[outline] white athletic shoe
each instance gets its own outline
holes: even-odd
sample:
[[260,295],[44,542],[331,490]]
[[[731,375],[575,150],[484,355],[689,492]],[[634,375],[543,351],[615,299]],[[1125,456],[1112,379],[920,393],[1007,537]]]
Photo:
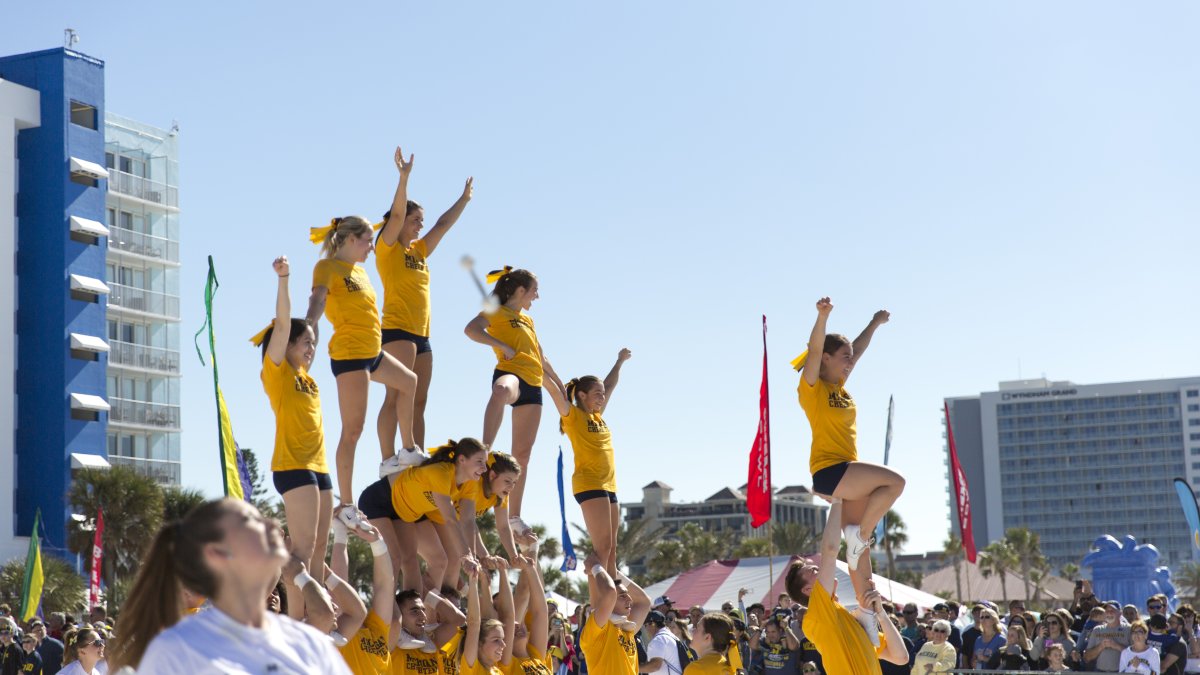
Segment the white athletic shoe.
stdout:
[[850,570],[856,570],[861,556],[868,551],[873,539],[864,541],[861,534],[861,529],[859,525],[847,525],[842,529],[847,543],[847,564]]
[[400,634],[396,647],[398,649],[408,650],[413,649],[424,649],[427,645],[427,641],[418,639],[410,634],[402,628]]
[[354,529],[363,530],[370,527],[366,517],[357,507],[352,504],[341,504],[336,511],[335,515],[342,524],[349,529]]
[[877,614],[872,610],[868,610],[858,606],[853,612],[853,616],[863,628],[867,635],[873,646],[880,647],[879,636],[879,626]]
[[385,478],[388,476],[399,472],[408,467],[418,465],[430,456],[418,447],[413,448],[401,449],[397,451],[395,455],[386,459],[381,462],[379,470],[379,478]]

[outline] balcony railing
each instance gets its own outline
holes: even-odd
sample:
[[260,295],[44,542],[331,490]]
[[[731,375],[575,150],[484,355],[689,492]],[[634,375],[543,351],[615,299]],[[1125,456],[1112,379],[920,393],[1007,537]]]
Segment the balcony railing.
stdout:
[[180,318],[180,297],[155,291],[146,290],[115,283],[109,283],[110,291],[108,295],[108,305],[112,306],[154,314],[176,319]]
[[179,262],[179,243],[168,239],[152,235],[140,233],[128,229],[117,227],[110,227],[110,232],[108,240],[109,247],[150,258],[175,262]]
[[181,464],[177,462],[161,461],[110,455],[108,458],[111,465],[116,466],[128,466],[143,475],[150,477],[160,484],[167,485],[179,485],[181,481]]
[[170,207],[178,207],[178,188],[144,178],[109,168],[108,187],[110,191],[130,196],[150,202]]
[[110,397],[109,401],[110,407],[109,422],[133,424],[161,428],[180,429],[180,407],[176,405],[160,404]]
[[109,363],[169,373],[180,373],[180,357],[178,351],[159,348],[114,340],[110,340]]

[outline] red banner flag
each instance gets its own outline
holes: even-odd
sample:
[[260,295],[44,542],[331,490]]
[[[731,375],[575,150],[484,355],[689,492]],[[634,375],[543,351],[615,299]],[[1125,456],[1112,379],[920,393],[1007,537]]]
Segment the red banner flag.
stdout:
[[100,604],[100,592],[102,561],[102,540],[104,525],[102,508],[98,508],[91,562],[89,608],[94,607]]
[[945,402],[946,428],[951,472],[956,499],[961,539],[966,558],[973,565],[976,561],[976,551],[972,528],[970,499],[966,477],[958,460],[951,424],[949,406]]
[[760,413],[757,433],[750,453],[749,472],[747,492],[747,507],[750,514],[752,527],[757,528],[770,520],[772,498],[771,487],[769,405],[766,336],[766,318],[764,314],[763,319],[763,368],[760,389]]

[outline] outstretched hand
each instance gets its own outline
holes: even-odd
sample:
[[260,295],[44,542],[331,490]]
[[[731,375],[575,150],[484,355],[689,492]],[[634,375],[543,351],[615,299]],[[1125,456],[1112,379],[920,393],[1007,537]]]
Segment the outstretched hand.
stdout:
[[872,322],[876,325],[881,325],[888,322],[890,319],[890,313],[886,310],[879,310],[873,315]]
[[622,362],[626,361],[632,357],[632,353],[630,349],[626,348],[622,348],[618,355],[618,361]]
[[460,199],[465,202],[469,202],[473,196],[473,177],[469,177],[466,182]]
[[408,175],[412,170],[414,162],[414,155],[410,153],[407,163],[404,159],[401,147],[397,146],[394,157],[394,161],[398,169],[402,175]]
[[829,297],[823,297],[817,301],[816,308],[819,316],[828,316],[833,309],[833,305]]
[[287,256],[285,255],[276,258],[273,262],[273,268],[277,275],[284,278],[290,274],[290,265]]

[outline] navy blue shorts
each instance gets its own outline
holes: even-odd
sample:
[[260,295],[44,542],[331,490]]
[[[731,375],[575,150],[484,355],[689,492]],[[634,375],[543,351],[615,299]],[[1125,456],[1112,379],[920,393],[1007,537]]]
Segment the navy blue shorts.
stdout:
[[518,376],[513,373],[498,370],[494,370],[493,375],[493,383],[502,376],[507,375],[513,375],[518,381],[519,394],[517,400],[510,405],[513,407],[535,404],[540,406],[543,403],[541,387],[535,387],[527,383]]
[[575,501],[580,504],[593,499],[606,498],[609,502],[614,504],[618,502],[616,493],[604,490],[589,490],[574,494]]
[[390,329],[384,328],[382,331],[382,344],[387,344],[391,342],[404,340],[405,341],[413,342],[416,346],[418,354],[428,353],[432,351],[430,340],[428,337],[419,335],[400,329]]
[[330,358],[332,372],[336,377],[344,373],[362,370],[366,370],[370,373],[376,372],[383,358],[384,354],[381,350],[380,354],[373,358],[340,360]]
[[396,512],[391,499],[392,486],[386,477],[373,483],[361,493],[357,503],[358,508],[368,519],[387,518],[391,520],[399,520],[400,516]]
[[813,492],[821,495],[832,496],[849,466],[849,462],[844,462],[826,467],[818,471],[812,475]]
[[318,490],[332,490],[332,483],[330,474],[301,469],[299,470],[274,471],[272,475],[274,485],[278,493],[282,495],[295,488],[313,485],[317,486]]

